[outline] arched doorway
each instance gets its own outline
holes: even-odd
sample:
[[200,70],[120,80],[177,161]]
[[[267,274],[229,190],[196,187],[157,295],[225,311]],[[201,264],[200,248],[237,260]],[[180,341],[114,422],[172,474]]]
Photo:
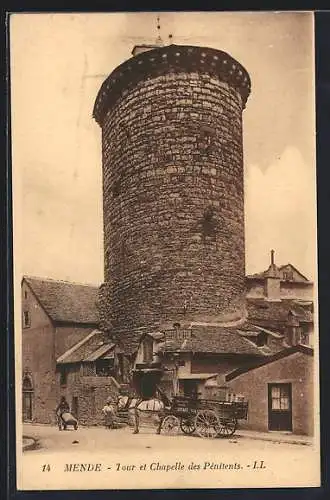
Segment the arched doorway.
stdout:
[[30,376],[26,375],[23,379],[22,390],[23,399],[22,403],[23,417],[23,421],[31,421],[32,419],[33,397],[33,386],[32,381]]

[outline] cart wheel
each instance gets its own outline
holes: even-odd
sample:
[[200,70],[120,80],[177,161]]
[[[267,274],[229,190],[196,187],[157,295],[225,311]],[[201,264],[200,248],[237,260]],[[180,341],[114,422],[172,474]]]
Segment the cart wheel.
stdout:
[[214,438],[218,436],[220,431],[220,427],[221,425],[218,416],[214,410],[199,410],[196,416],[195,420],[195,424],[196,430],[199,435],[204,438]]
[[176,416],[172,415],[167,415],[163,420],[161,426],[161,431],[169,435],[174,435],[178,434],[180,426],[180,422],[178,418]]
[[220,424],[220,430],[219,435],[222,437],[228,437],[232,436],[235,432],[237,427],[237,419],[235,418],[228,418],[224,419],[221,419]]
[[190,435],[191,433],[192,435],[195,430],[195,423],[193,418],[186,418],[182,417],[180,421],[180,427],[184,434]]

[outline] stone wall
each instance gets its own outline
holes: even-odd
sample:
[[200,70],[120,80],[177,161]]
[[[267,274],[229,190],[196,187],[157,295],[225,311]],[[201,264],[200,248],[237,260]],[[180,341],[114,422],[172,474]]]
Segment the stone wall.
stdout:
[[[86,425],[90,426],[97,425],[102,425],[104,422],[104,417],[102,411],[106,401],[109,396],[116,398],[118,395],[119,384],[111,377],[84,376],[83,371],[80,365],[76,364],[71,366],[68,371],[66,386],[61,386],[60,391],[60,396],[65,396],[73,412],[78,420],[80,425]],[[58,386],[60,381],[60,374],[58,371],[57,376],[57,380]]]
[[253,430],[268,431],[268,383],[292,383],[292,415],[293,433],[313,435],[314,394],[313,393],[313,374],[314,360],[313,356],[306,355],[302,353],[296,353],[292,355],[270,363],[245,373],[228,382],[228,386],[236,393],[241,393],[249,404],[249,411],[247,424],[241,420],[240,425]]
[[27,374],[31,382],[32,390],[31,398],[32,406],[32,422],[48,423],[52,422],[54,409],[56,405],[57,394],[55,372],[56,363],[55,354],[55,329],[49,317],[41,306],[35,295],[25,281],[23,281],[22,288],[22,312],[29,312],[29,326],[25,327],[22,319],[22,380]]
[[[102,119],[105,255],[105,283],[101,290],[101,318],[108,329],[110,317],[112,331],[121,330],[121,337],[128,349],[136,348],[138,336],[131,332],[137,327],[144,326],[156,327],[165,322],[196,321],[222,322],[239,319],[245,314],[244,283],[245,269],[242,125],[242,112],[246,97],[237,87],[236,83],[243,73],[228,55],[231,66],[225,75],[213,74],[198,61],[194,69],[180,70],[180,63],[174,71],[171,65],[160,74],[139,74],[135,84],[116,96]],[[206,57],[208,53],[199,48],[194,57]],[[150,57],[160,51],[151,51],[134,59]],[[223,53],[213,50],[213,58],[218,60]],[[104,106],[99,97],[95,108]],[[179,55],[187,49],[180,46]],[[166,50],[162,49],[162,56],[167,56]],[[111,90],[107,90],[111,100]]]
[[[22,322],[22,379],[28,375],[32,388],[31,398],[32,406],[32,421],[40,423],[56,423],[55,409],[59,401],[61,390],[58,375],[56,371],[56,359],[68,349],[88,335],[93,328],[80,326],[55,326],[47,314],[31,289],[24,280],[22,286],[22,313],[29,312],[29,324],[25,328]],[[79,380],[75,382],[72,380],[73,387]],[[23,411],[23,419],[26,417]]]

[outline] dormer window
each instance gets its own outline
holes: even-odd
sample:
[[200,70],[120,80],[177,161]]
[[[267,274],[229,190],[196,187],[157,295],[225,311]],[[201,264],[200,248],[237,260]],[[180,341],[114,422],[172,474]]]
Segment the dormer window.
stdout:
[[293,272],[291,271],[285,271],[283,274],[284,280],[291,281],[293,280]]
[[256,338],[256,344],[259,348],[260,347],[267,345],[267,334],[265,332],[261,332]]
[[23,314],[23,328],[27,328],[31,326],[31,322],[30,315],[29,311],[24,311]]

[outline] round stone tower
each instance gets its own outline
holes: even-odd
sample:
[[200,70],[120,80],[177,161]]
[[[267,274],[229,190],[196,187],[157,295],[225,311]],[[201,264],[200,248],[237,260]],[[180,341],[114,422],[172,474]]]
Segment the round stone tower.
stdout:
[[234,324],[245,319],[245,269],[242,113],[250,92],[250,78],[245,69],[227,53],[209,48],[170,45],[141,53],[123,63],[112,72],[102,85],[95,102],[94,115],[102,130],[105,267],[105,282],[102,288],[103,320],[110,320],[113,332],[121,335],[122,342],[130,348],[138,339],[136,331],[139,327],[160,328],[177,323],[184,324],[194,322],[225,324]]

